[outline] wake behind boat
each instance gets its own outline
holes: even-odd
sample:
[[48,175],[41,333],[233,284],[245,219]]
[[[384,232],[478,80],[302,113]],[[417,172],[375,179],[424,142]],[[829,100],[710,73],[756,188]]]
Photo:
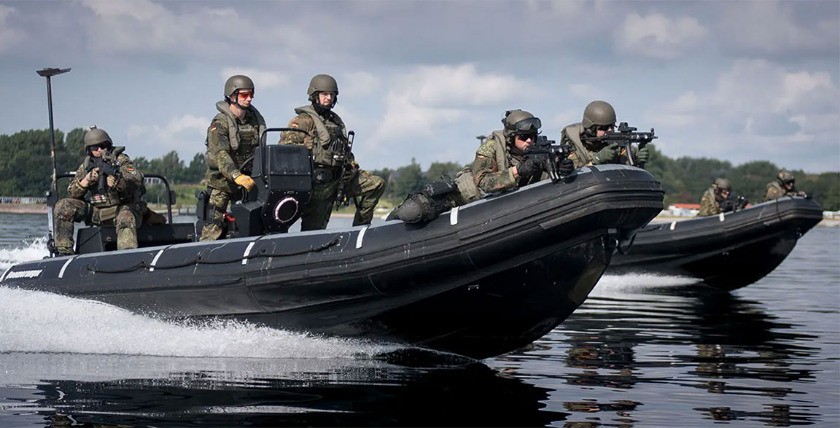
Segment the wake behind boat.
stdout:
[[724,290],[733,290],[756,282],[774,270],[794,248],[798,239],[823,219],[822,208],[814,199],[795,196],[782,198],[762,203],[737,211],[673,222],[648,225],[639,231],[629,249],[616,253],[609,268],[609,273],[651,273],[694,277],[710,286]]
[[[543,336],[570,315],[585,299],[607,267],[618,242],[649,222],[662,208],[663,193],[660,183],[645,170],[619,164],[584,168],[561,180],[548,180],[456,208],[427,224],[409,224],[396,220],[379,225],[294,233],[271,233],[270,225],[283,232],[289,227],[275,225],[289,205],[289,198],[275,186],[288,186],[288,175],[300,184],[300,164],[289,154],[290,146],[271,145],[255,158],[255,176],[263,182],[258,200],[236,206],[231,210],[244,221],[242,230],[264,233],[210,242],[183,242],[195,232],[193,224],[145,225],[137,232],[141,248],[52,258],[14,265],[0,279],[2,285],[96,300],[141,313],[169,319],[224,318],[242,320],[288,330],[407,343],[478,358],[494,356],[520,348]],[[104,227],[84,229],[78,235],[91,248],[105,248],[112,231]],[[291,158],[295,165],[282,165]]]

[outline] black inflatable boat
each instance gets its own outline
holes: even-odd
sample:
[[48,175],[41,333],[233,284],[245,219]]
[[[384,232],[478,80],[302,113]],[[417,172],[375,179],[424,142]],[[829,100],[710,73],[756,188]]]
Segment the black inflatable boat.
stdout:
[[[133,250],[105,251],[26,262],[11,267],[0,278],[1,286],[46,291],[103,302],[137,312],[167,319],[216,317],[241,320],[289,330],[402,342],[478,358],[500,355],[533,342],[557,326],[582,303],[608,266],[616,245],[655,217],[662,208],[663,192],[660,184],[649,172],[630,166],[612,165],[583,168],[563,180],[548,180],[453,209],[426,225],[410,224],[395,220],[371,226],[289,233],[284,222],[295,219],[293,198],[275,188],[295,188],[299,171],[309,168],[305,161],[297,162],[289,146],[271,145],[255,158],[255,178],[260,184],[260,195],[250,202],[235,205],[232,211],[240,221],[240,237],[210,242],[193,242],[194,224],[143,225],[138,234],[141,247]],[[114,229],[93,228],[79,235],[89,248],[107,249]]]
[[774,270],[793,249],[798,239],[823,219],[823,209],[814,199],[799,197],[784,197],[779,199],[754,205],[741,210],[708,217],[700,217],[674,222],[651,224],[640,230],[636,235],[631,246],[625,252],[620,246],[609,268],[609,273],[619,274],[633,272],[688,276],[696,278],[708,285],[724,290],[732,290],[754,283]]

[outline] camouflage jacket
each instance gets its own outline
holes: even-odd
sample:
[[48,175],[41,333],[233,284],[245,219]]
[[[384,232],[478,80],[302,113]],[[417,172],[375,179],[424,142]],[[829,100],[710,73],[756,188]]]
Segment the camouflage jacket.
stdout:
[[208,128],[206,142],[207,148],[206,157],[207,169],[205,177],[208,186],[231,194],[237,187],[233,179],[239,174],[251,174],[251,165],[244,165],[245,161],[252,157],[259,146],[260,133],[265,129],[265,121],[255,107],[250,106],[242,120],[235,118],[226,101],[219,101],[216,105],[219,112],[214,118]]
[[[347,129],[340,117],[330,109],[320,113],[310,105],[298,107],[294,111],[298,114],[289,121],[288,127],[301,130],[305,132],[291,131],[284,131],[278,143],[303,145],[312,153],[313,161],[317,167],[333,168],[341,166],[343,162],[341,155],[347,152],[349,142]],[[355,165],[353,154],[348,152],[349,161]]]
[[115,164],[119,178],[115,186],[106,188],[100,191],[98,182],[89,183],[87,189],[81,185],[81,180],[88,174],[90,167],[94,161],[91,157],[87,157],[77,170],[73,179],[68,186],[68,197],[85,201],[87,194],[91,192],[91,202],[96,209],[128,204],[140,203],[145,190],[143,173],[137,170],[129,157],[123,153],[125,148],[120,146],[113,148],[111,157],[115,157]]
[[784,196],[805,196],[804,192],[796,191],[794,187],[789,191],[784,188],[778,181],[774,181],[767,184],[766,189],[766,193],[764,197],[763,201],[767,201],[776,199],[780,198]]
[[[597,159],[597,153],[602,147],[594,146],[592,142],[582,139],[583,129],[581,123],[576,123],[564,127],[561,132],[561,144],[569,144],[573,149],[568,158],[574,162],[575,169],[594,164],[598,164]],[[628,164],[629,160],[626,154],[626,148],[619,148],[619,155],[612,161],[603,163],[622,164]],[[634,146],[630,149],[635,157],[639,149]]]
[[523,156],[517,156],[512,154],[507,145],[502,131],[494,131],[477,150],[471,169],[475,184],[483,193],[493,193],[512,189],[539,181],[548,177],[548,173],[544,170],[539,177],[523,177],[518,174],[514,175],[512,167],[518,166],[525,160]]
[[717,201],[715,193],[714,188],[710,188],[703,194],[700,203],[701,207],[697,216],[699,217],[708,216],[719,215],[722,211],[721,204]]

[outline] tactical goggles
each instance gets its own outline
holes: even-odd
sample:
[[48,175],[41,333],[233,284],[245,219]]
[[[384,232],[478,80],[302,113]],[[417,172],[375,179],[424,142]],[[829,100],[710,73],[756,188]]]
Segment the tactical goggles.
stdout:
[[791,179],[793,180],[788,180],[781,182],[785,185],[793,185],[795,184],[795,180]]
[[536,134],[541,127],[541,123],[540,119],[536,118],[529,118],[518,121],[514,125],[513,130],[515,133],[520,135],[525,134]]
[[596,130],[605,131],[610,131],[615,129],[615,125],[613,124],[609,124],[611,125],[600,125],[596,126]]

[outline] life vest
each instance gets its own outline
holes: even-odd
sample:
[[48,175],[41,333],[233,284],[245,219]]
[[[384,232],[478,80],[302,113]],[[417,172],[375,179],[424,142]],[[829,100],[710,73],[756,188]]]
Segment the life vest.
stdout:
[[576,123],[565,127],[562,131],[562,140],[567,140],[573,144],[575,156],[579,161],[576,165],[582,166],[589,165],[593,160],[589,153],[589,151],[583,143],[580,137],[583,130],[582,123]]
[[[228,138],[231,150],[231,156],[239,166],[249,157],[253,154],[253,147],[259,146],[259,140],[266,129],[266,123],[263,117],[255,107],[249,106],[246,110],[246,115],[250,113],[254,115],[257,121],[257,127],[250,123],[240,124],[230,109],[230,105],[225,101],[220,101],[216,103],[216,107],[219,112],[213,121],[224,118],[228,128]],[[206,163],[211,168],[218,168],[215,161],[209,156],[206,156]],[[243,141],[251,143],[246,147],[241,145]],[[242,146],[244,150],[240,150],[240,146]]]
[[317,166],[330,167],[337,167],[342,165],[344,161],[341,156],[349,143],[347,131],[343,122],[338,115],[332,113],[329,121],[325,121],[323,117],[310,105],[294,108],[295,114],[306,114],[310,116],[313,121],[315,128],[315,133],[312,151],[313,161]]

